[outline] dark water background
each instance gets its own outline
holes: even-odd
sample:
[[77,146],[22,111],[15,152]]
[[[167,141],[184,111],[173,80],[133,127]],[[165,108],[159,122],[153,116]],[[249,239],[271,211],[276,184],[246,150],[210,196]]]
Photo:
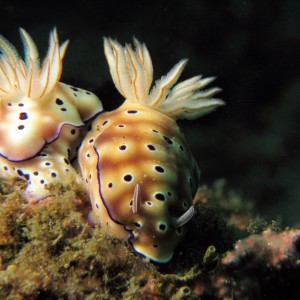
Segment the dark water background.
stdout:
[[217,76],[216,84],[225,90],[220,95],[228,105],[211,114],[193,122],[180,121],[202,170],[202,183],[210,183],[217,178],[226,178],[230,186],[240,191],[244,196],[253,200],[259,212],[282,221],[284,225],[300,225],[300,143],[299,139],[300,107],[300,1],[294,0],[263,1],[259,0],[246,1],[230,0],[218,1],[202,0],[146,1],[33,1],[0,0],[0,32],[21,50],[21,44],[18,33],[18,26],[22,26],[30,33],[40,49],[41,58],[46,53],[49,30],[56,24],[61,42],[66,39],[71,40],[64,63],[62,81],[94,91],[101,99],[107,110],[117,107],[123,101],[114,88],[103,53],[102,36],[116,37],[121,43],[130,42],[133,35],[146,43],[153,59],[155,80],[163,75],[182,58],[188,57],[190,61],[183,74],[182,79],[200,74]]

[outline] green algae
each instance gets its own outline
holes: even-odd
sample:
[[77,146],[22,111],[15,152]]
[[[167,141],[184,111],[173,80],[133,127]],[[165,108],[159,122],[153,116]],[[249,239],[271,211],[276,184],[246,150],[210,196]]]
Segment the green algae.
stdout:
[[[167,264],[156,264],[134,253],[127,243],[110,237],[100,226],[93,226],[86,221],[90,205],[88,198],[81,185],[75,184],[50,186],[52,197],[39,202],[28,204],[22,195],[25,186],[22,181],[12,182],[0,182],[0,299],[7,299],[174,299],[197,299],[197,282],[214,273],[222,254],[233,247],[234,242],[242,235],[248,235],[247,231],[239,228],[231,216],[236,216],[236,219],[245,218],[248,226],[251,220],[248,216],[252,208],[242,208],[242,200],[237,194],[227,190],[222,180],[215,182],[211,189],[204,186],[199,189],[195,206],[196,214],[190,223],[188,235],[176,251],[173,259]],[[225,203],[232,202],[231,208]]]
[[[131,269],[136,271],[145,263],[130,252],[124,243],[111,239],[107,239],[105,232],[98,227],[94,228],[87,223],[79,209],[82,210],[87,203],[83,196],[79,202],[78,197],[82,195],[80,187],[73,186],[62,193],[59,187],[54,190],[55,196],[46,203],[27,205],[25,201],[18,193],[14,192],[5,197],[1,204],[1,252],[0,297],[9,299],[64,298],[72,299],[107,295],[111,297],[118,296],[126,289],[127,277],[131,275]],[[14,272],[9,271],[9,266],[13,266]]]

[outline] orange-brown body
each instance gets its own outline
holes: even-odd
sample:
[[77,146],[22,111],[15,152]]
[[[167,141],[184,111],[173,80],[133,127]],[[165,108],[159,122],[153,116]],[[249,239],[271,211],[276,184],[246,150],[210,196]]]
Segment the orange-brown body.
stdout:
[[104,47],[113,81],[117,89],[126,99],[123,105],[114,111],[102,114],[93,122],[92,129],[85,138],[79,152],[79,162],[96,217],[96,221],[106,227],[111,235],[120,238],[127,239],[136,252],[154,261],[163,263],[170,260],[175,248],[186,232],[186,224],[194,215],[193,199],[199,182],[199,169],[182,133],[176,123],[176,119],[181,118],[193,119],[223,104],[222,100],[208,98],[220,90],[212,87],[206,91],[198,91],[214,79],[196,76],[174,86],[187,61],[182,59],[166,76],[161,78],[149,93],[152,82],[153,69],[151,59],[146,46],[134,40],[135,52],[129,44],[123,47],[115,41],[104,39]]
[[[80,151],[80,164],[82,168],[84,178],[88,184],[94,212],[102,224],[107,226],[112,235],[122,238],[128,238],[137,252],[142,253],[146,252],[149,257],[164,261],[169,260],[170,256],[185,232],[184,228],[176,228],[172,222],[178,218],[190,207],[197,189],[199,178],[199,170],[182,133],[174,120],[159,112],[138,104],[126,103],[114,111],[102,114],[94,121],[92,130],[86,138]],[[132,209],[134,189],[138,183],[141,189],[139,208],[135,214]],[[151,248],[146,251],[146,247]]]

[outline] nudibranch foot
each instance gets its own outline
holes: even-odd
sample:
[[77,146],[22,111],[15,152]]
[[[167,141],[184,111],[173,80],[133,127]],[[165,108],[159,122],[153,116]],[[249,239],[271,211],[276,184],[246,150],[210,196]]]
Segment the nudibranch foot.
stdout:
[[90,92],[59,82],[62,70],[62,63],[68,44],[68,40],[60,46],[56,29],[50,33],[49,48],[46,56],[41,65],[37,48],[31,37],[24,29],[20,29],[20,34],[24,45],[25,59],[21,59],[15,47],[4,37],[0,36],[0,162],[0,176],[5,178],[18,177],[24,179],[29,183],[26,192],[27,197],[35,197],[41,199],[47,196],[50,192],[46,189],[51,183],[60,182],[78,177],[70,162],[74,155],[73,150],[78,144],[81,137],[80,130],[84,127],[86,122],[102,111],[102,105],[97,96]]

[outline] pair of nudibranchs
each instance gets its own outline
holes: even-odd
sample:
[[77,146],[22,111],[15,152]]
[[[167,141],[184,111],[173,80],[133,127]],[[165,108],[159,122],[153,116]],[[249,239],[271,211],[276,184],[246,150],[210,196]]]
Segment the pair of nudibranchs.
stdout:
[[[114,84],[117,89],[126,99],[119,108],[111,112],[100,113],[103,109],[100,101],[97,96],[88,91],[59,82],[62,70],[62,63],[68,43],[59,44],[56,28],[51,32],[48,52],[44,60],[40,63],[38,51],[31,37],[24,29],[20,29],[25,51],[25,59],[20,58],[16,49],[8,40],[0,35],[0,178],[22,178],[28,183],[25,195],[27,199],[43,199],[51,194],[50,184],[61,183],[81,179],[70,162],[78,156],[83,179],[90,197],[95,221],[106,227],[110,234],[121,239],[126,239],[136,252],[154,261],[167,263],[171,258],[175,248],[186,232],[185,225],[194,215],[193,199],[197,190],[199,178],[199,168],[175,119],[194,119],[213,110],[225,102],[211,98],[220,88],[201,89],[215,79],[196,76],[175,85],[188,60],[182,60],[172,68],[170,72],[157,81],[151,90],[153,71],[151,59],[146,46],[134,39],[134,47],[127,45],[123,47],[116,41],[109,38],[104,38],[104,50]],[[84,136],[85,123],[95,117],[91,130]]]

